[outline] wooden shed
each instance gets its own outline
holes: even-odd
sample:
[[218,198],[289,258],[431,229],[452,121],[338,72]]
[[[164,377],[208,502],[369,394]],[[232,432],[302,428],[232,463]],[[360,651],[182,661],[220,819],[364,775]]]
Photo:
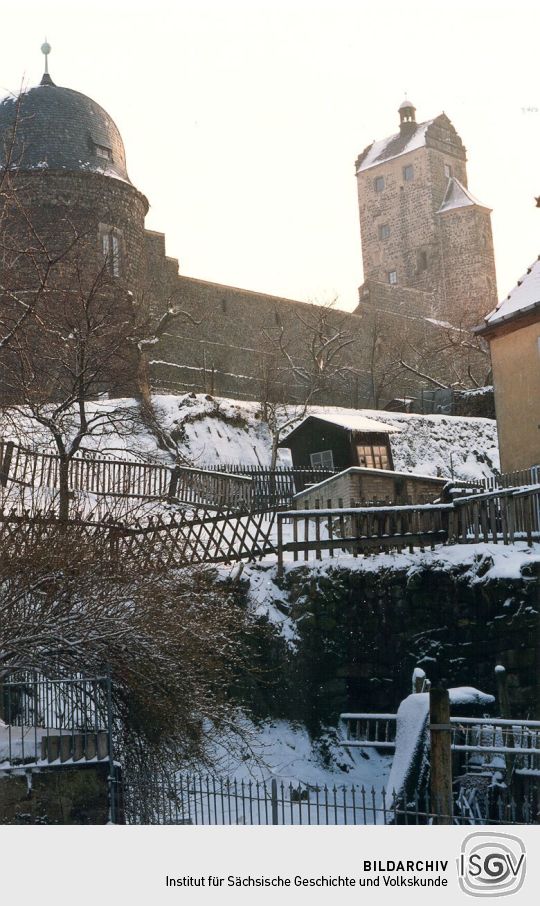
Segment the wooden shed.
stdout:
[[293,499],[293,509],[333,509],[377,505],[414,505],[431,503],[440,498],[448,479],[434,476],[418,475],[390,470],[351,467],[296,494]]
[[400,431],[399,429],[376,420],[352,413],[312,415],[308,416],[281,442],[280,447],[290,449],[294,469],[314,468],[342,470],[352,466],[357,466],[366,468],[393,469],[393,464],[389,435]]

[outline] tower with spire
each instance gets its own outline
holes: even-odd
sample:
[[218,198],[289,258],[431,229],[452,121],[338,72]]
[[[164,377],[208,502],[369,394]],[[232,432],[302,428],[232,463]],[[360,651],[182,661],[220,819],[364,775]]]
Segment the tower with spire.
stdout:
[[415,105],[406,97],[398,107],[399,131],[389,137],[372,143],[357,157],[356,166],[364,278],[364,283],[360,290],[360,310],[364,302],[379,302],[387,307],[410,308],[411,313],[443,319],[453,324],[478,323],[479,318],[496,303],[496,280],[489,208],[476,199],[468,189],[465,146],[445,113],[417,124]]

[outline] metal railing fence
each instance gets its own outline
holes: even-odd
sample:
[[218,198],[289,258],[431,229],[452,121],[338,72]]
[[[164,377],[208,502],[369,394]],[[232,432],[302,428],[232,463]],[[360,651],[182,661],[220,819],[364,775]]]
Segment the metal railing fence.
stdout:
[[[436,823],[444,816],[431,810],[428,791],[406,803],[389,791],[356,784],[327,786],[297,782],[241,780],[207,775],[178,773],[170,775],[136,779],[124,776],[124,811],[127,824],[257,825],[324,825],[414,825]],[[455,792],[452,822],[456,824],[495,824],[540,823],[538,786],[515,798],[503,787],[492,786],[485,789],[468,789],[460,786]]]
[[112,758],[112,691],[109,677],[63,676],[51,678],[33,670],[12,673],[0,680],[0,768],[9,769],[19,765],[26,766],[40,762],[61,762]]
[[[524,775],[540,775],[540,721],[496,718],[450,716],[451,750],[462,755],[462,766],[464,770],[484,768],[498,755],[511,757],[513,770]],[[345,728],[345,738],[341,744],[350,748],[372,748],[394,752],[396,747],[396,714],[359,713],[341,713],[340,718]]]

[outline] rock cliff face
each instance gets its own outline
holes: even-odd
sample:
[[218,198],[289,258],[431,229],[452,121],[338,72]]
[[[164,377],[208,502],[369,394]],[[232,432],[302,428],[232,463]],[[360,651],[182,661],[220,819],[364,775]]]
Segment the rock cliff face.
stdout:
[[[512,711],[515,717],[540,717],[540,551],[527,553],[527,549],[510,553],[508,548],[496,550],[486,544],[485,549],[463,547],[463,560],[453,552],[416,556],[380,557],[357,561],[290,568],[278,586],[267,573],[264,598],[256,591],[259,611],[274,628],[276,635],[271,656],[274,671],[279,671],[286,716],[303,721],[315,735],[321,725],[335,724],[339,711],[395,711],[400,701],[410,692],[413,668],[419,664],[434,683],[449,686],[471,685],[496,695],[494,667],[500,663],[507,668]],[[259,582],[261,567],[250,570],[252,587]]]

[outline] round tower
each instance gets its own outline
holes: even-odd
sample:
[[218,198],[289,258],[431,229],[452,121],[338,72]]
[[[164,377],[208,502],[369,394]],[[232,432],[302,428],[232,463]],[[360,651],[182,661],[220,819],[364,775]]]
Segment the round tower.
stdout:
[[35,232],[41,244],[52,254],[61,254],[63,246],[73,242],[73,248],[84,246],[84,259],[94,267],[104,263],[111,276],[133,291],[141,284],[144,265],[144,219],[148,209],[148,200],[132,184],[127,173],[124,146],[119,130],[107,112],[92,99],[74,90],[56,85],[48,72],[49,43],[41,46],[45,57],[45,70],[39,85],[0,100],[0,173],[3,177],[4,201],[16,198],[20,221],[26,222],[28,230]]

